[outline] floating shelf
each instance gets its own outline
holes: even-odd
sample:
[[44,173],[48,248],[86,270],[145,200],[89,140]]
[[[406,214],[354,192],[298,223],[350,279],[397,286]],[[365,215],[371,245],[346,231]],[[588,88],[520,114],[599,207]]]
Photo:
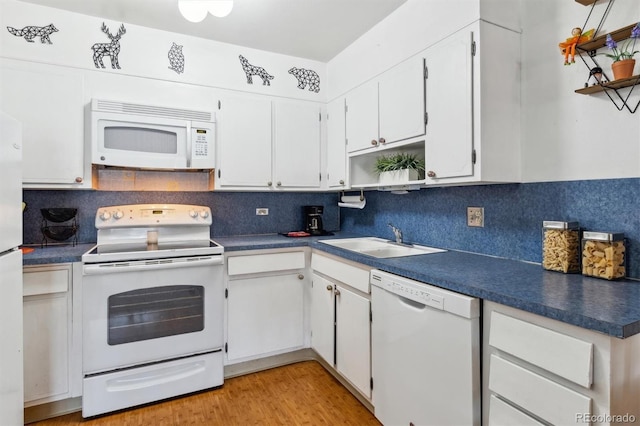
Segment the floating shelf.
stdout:
[[640,83],[640,75],[636,75],[631,77],[623,79],[619,79],[614,81],[591,86],[575,90],[575,93],[583,94],[587,95],[596,93],[601,92],[608,89],[621,89],[621,88],[633,86]]
[[575,0],[576,2],[586,6],[591,5],[599,0]]
[[[587,42],[577,45],[576,49],[581,51],[590,52],[606,46],[606,34],[595,38]],[[616,42],[624,40],[630,37],[633,28],[636,24],[635,23],[626,27],[615,30],[609,33]]]

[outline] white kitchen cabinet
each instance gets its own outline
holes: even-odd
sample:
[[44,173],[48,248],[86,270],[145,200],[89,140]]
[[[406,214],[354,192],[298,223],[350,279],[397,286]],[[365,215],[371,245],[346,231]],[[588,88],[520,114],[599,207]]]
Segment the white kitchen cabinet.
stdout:
[[425,98],[424,59],[419,55],[410,58],[382,74],[379,78],[367,82],[346,94],[347,113],[346,118],[346,131],[349,153],[375,147],[382,147],[395,142],[423,135],[425,131]]
[[306,263],[304,251],[234,255],[227,258],[226,329],[227,330],[226,363],[232,364],[286,352],[302,348],[305,344],[304,325],[304,290],[308,281],[304,276]]
[[0,109],[21,122],[23,131],[23,185],[29,188],[75,188],[91,186],[90,167],[85,167],[84,130],[84,80],[82,72],[71,68],[5,59],[0,61]]
[[71,264],[57,264],[44,266],[25,266],[23,272],[23,310],[24,344],[24,399],[26,407],[69,398],[73,395],[73,381],[72,374],[74,370],[72,362],[73,323],[72,308],[72,271]]
[[483,307],[484,311],[483,372],[483,424],[493,425],[508,424],[542,424],[596,423],[590,420],[597,417],[597,424],[616,424],[615,416],[633,416],[640,419],[640,382],[636,379],[640,374],[640,368],[635,361],[640,355],[640,334],[626,339],[620,339],[485,300]]
[[427,49],[424,53],[427,72],[426,87],[426,100],[428,121],[425,140],[426,184],[442,185],[455,183],[500,182],[520,182],[520,101],[519,97],[520,67],[520,37],[519,33],[482,21],[477,21]]
[[277,101],[265,97],[247,96],[245,97],[228,97],[220,101],[217,125],[219,136],[217,140],[218,160],[216,187],[220,189],[270,189],[320,188],[320,128],[321,110],[318,104],[305,102]]
[[369,274],[370,268],[323,253],[313,252],[312,259],[311,327],[311,347],[359,392],[370,401],[371,395],[371,344]]
[[348,184],[346,148],[346,129],[345,98],[341,97],[331,101],[327,105],[327,186],[331,189],[341,189],[348,188]]

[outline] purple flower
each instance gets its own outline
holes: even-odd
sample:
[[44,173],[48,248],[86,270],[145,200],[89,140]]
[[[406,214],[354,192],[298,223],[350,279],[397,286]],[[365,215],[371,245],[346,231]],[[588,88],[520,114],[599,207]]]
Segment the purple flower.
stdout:
[[640,22],[638,22],[632,29],[630,37],[633,38],[640,38]]
[[613,39],[610,34],[607,34],[606,39],[606,44],[608,48],[613,49],[617,48],[617,43]]

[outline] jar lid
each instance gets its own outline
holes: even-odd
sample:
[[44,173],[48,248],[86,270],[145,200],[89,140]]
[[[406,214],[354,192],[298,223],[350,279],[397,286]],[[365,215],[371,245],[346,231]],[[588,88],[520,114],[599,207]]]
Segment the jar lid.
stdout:
[[600,232],[586,231],[582,234],[584,239],[592,240],[609,242],[616,241],[620,241],[624,239],[624,233],[610,233]]
[[572,230],[579,229],[579,223],[577,222],[550,221],[549,221],[543,221],[543,228],[548,229],[565,229]]

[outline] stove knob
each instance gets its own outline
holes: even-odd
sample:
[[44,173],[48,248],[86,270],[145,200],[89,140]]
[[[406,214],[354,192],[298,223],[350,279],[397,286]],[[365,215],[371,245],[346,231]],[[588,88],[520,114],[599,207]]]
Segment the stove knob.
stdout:
[[107,211],[102,211],[99,216],[101,220],[106,221],[110,219],[112,214]]
[[201,216],[204,220],[205,219],[209,217],[209,212],[206,210],[202,210],[200,213],[200,218]]
[[189,216],[193,218],[197,218],[198,217],[198,213],[194,210],[190,210],[189,212]]
[[118,220],[124,217],[124,213],[122,211],[118,210],[113,213],[113,215],[114,219]]

